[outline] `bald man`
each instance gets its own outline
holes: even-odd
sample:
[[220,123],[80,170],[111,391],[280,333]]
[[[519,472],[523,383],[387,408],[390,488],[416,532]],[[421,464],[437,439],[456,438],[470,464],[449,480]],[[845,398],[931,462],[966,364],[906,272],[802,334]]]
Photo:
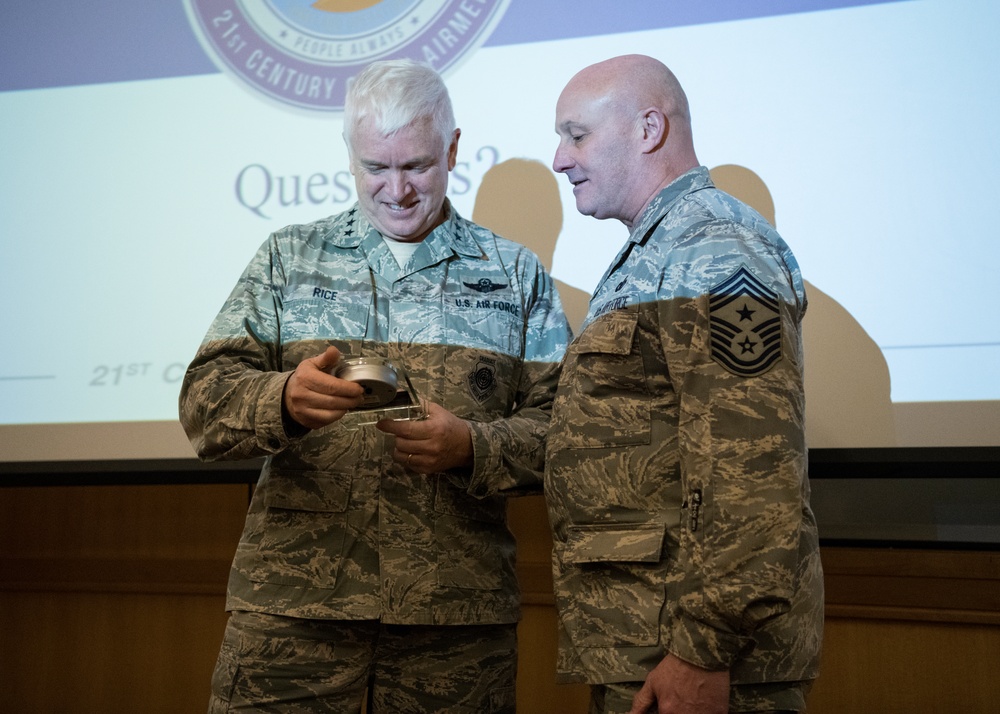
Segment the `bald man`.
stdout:
[[801,331],[806,298],[798,265],[785,242],[758,212],[715,188],[695,154],[687,98],[673,73],[659,61],[646,56],[622,56],[586,68],[571,79],[556,104],[556,130],[560,140],[552,167],[570,180],[579,212],[600,219],[618,219],[629,231],[628,238],[596,288],[583,327],[564,360],[547,443],[545,486],[555,545],[555,595],[560,617],[559,678],[591,683],[593,713],[802,711],[811,681],[817,676],[823,617],[822,574],[806,469]]

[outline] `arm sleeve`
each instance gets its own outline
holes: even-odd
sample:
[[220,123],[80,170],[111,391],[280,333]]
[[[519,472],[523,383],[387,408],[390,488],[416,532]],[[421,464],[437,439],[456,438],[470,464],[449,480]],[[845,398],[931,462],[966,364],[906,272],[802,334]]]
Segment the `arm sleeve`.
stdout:
[[179,398],[180,421],[198,456],[204,460],[247,459],[274,453],[286,447],[290,441],[283,425],[282,414],[283,389],[289,374],[280,372],[280,314],[283,279],[277,241],[273,235],[258,251],[215,319],[185,374]]
[[516,495],[541,491],[545,449],[545,439],[563,356],[571,334],[554,282],[537,260],[532,258],[528,263],[521,282],[525,287],[524,353],[517,391],[517,402],[511,417],[486,423],[470,422],[474,453],[474,464],[468,490],[473,496],[484,497],[500,493]]
[[[675,613],[663,626],[669,629],[670,651],[685,661],[710,670],[729,669],[738,654],[752,643],[752,634],[761,623],[789,610],[798,558],[806,462],[800,328],[801,313],[795,290],[783,265],[765,251],[749,250],[744,240],[722,241],[730,250],[715,250],[708,268],[694,260],[687,264],[694,274],[683,274],[679,282],[692,287],[683,295],[672,294],[661,302],[661,329],[671,376],[679,399],[679,449],[684,508],[680,555],[686,586]],[[713,320],[713,289],[742,268],[748,270],[775,294],[782,356],[761,373],[735,374],[712,340],[720,338]]]

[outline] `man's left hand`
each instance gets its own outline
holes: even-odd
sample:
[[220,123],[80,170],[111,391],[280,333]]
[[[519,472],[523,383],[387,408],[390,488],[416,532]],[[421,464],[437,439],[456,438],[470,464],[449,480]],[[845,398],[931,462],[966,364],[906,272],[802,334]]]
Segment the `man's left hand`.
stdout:
[[473,462],[473,449],[471,433],[466,422],[435,403],[425,402],[426,417],[418,420],[406,421],[381,420],[376,425],[378,429],[386,433],[395,435],[394,460],[419,473],[429,474],[459,467],[471,466]]
[[724,714],[728,713],[730,676],[728,671],[709,671],[686,662],[672,655],[668,655],[648,675],[643,686],[635,696],[630,714]]

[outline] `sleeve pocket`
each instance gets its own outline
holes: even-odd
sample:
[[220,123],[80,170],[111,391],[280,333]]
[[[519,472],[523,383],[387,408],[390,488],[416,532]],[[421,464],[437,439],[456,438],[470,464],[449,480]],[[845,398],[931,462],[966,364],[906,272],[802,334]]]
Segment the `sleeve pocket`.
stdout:
[[594,525],[569,527],[564,558],[567,562],[578,564],[586,563],[619,562],[651,563],[659,561],[662,556],[666,525],[654,523],[623,526],[619,524],[612,526]]
[[660,616],[667,596],[659,564],[665,540],[665,525],[655,523],[619,524],[571,526],[561,558],[563,562],[563,575],[555,593],[562,623],[577,649],[657,645],[660,637]]

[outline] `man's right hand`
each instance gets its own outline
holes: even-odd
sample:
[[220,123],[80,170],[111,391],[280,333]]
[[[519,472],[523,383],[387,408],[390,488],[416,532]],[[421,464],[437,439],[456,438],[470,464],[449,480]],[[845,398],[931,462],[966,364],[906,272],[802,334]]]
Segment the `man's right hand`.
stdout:
[[359,384],[332,376],[329,372],[340,360],[340,351],[331,345],[321,355],[303,360],[297,367],[286,383],[283,396],[283,402],[288,415],[297,423],[310,429],[318,429],[342,418],[348,410],[359,407],[363,403],[364,388]]

